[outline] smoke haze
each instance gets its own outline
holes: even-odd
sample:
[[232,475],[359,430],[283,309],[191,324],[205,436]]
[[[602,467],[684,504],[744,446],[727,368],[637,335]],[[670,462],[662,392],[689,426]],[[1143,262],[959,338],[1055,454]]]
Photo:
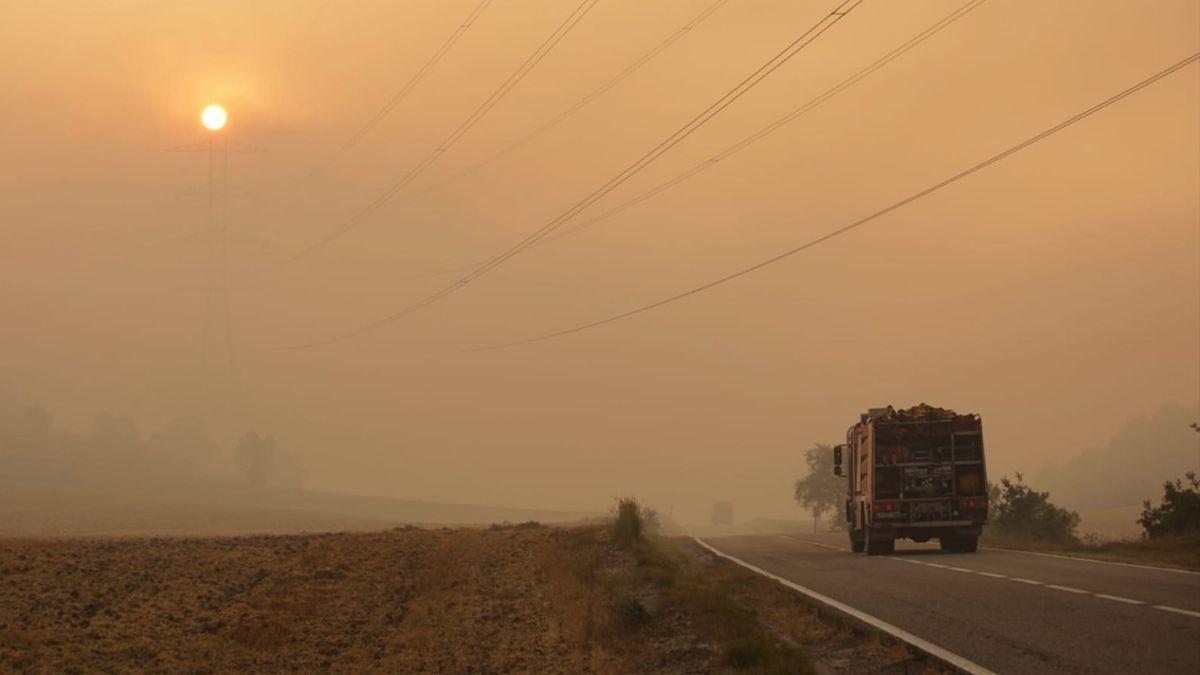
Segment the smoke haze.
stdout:
[[[712,3],[604,0],[480,123],[407,190],[337,241],[287,265],[279,263],[337,228],[427,155],[494,90],[578,3],[547,0],[492,4],[412,94],[348,153],[338,149],[412,76],[478,3],[474,0],[153,3],[49,0],[0,4],[0,313],[0,379],[27,404],[43,403],[65,429],[85,434],[100,411],[131,420],[145,437],[181,418],[197,418],[227,454],[248,430],[270,435],[304,475],[289,482],[322,491],[429,501],[579,511],[603,510],[617,494],[634,494],[683,521],[706,519],[714,500],[734,501],[737,517],[800,517],[790,489],[813,442],[836,443],[865,408],[923,402],[983,415],[991,475],[1055,470],[1110,442],[1135,417],[1185,421],[1200,404],[1200,73],[1195,64],[1046,141],[946,190],[757,274],[657,311],[554,341],[506,350],[459,353],[590,321],[690,288],[862,217],[1057,123],[1200,49],[1200,4],[1187,0],[1157,2],[986,3],[897,61],[742,153],[630,211],[520,256],[447,300],[378,331],[322,348],[292,349],[371,322],[452,282],[450,271],[499,253],[589,193],[691,118],[832,8],[833,2],[730,1],[634,75],[549,132],[483,169],[434,191],[427,189],[490,157],[615,75]],[[587,213],[598,213],[685,170],[808,101],[963,4],[866,2],[725,112]],[[207,146],[198,111],[212,101],[229,109],[229,312],[211,301]],[[1173,451],[1200,464],[1194,432]],[[243,474],[222,454],[231,481]]]

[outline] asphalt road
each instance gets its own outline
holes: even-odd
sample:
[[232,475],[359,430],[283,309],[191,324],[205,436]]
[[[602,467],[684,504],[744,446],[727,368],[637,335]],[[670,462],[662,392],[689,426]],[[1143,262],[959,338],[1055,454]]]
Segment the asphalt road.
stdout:
[[777,535],[701,536],[712,547],[887,622],[914,635],[998,673],[1200,673],[1200,574],[1072,559],[988,548],[973,554],[942,553],[935,544],[916,544],[898,539],[895,555],[874,557],[850,553],[845,534]]

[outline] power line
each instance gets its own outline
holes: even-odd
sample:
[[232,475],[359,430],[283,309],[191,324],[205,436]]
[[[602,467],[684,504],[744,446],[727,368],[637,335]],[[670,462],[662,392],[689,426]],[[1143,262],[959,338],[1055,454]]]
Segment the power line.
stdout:
[[383,327],[439,301],[486,274],[529,247],[628,180],[663,154],[688,137],[800,52],[857,7],[864,0],[843,0],[840,4],[702,111],[653,148],[645,153],[622,171],[569,208],[506,250],[458,280],[434,293],[385,317],[341,335],[297,346],[294,348],[310,348],[343,341]]
[[801,51],[843,18],[864,0],[843,0],[840,5],[702,112],[653,149],[649,151],[623,171],[566,211],[488,263],[481,269],[464,278],[468,283],[498,266],[538,241],[635,175],[667,151],[688,137]]
[[442,142],[383,193],[328,234],[283,261],[280,265],[287,265],[327,245],[351,230],[377,211],[434,163],[498,104],[566,35],[600,0],[583,0],[554,31],[522,64],[457,127]]
[[[873,62],[774,122],[672,178],[569,228],[562,229],[544,238],[532,247],[553,243],[585,228],[611,218],[680,184],[776,131],[814,109],[895,60],[983,4],[987,0],[970,0]],[[486,264],[490,260],[482,259],[453,268],[424,276],[441,276],[445,274],[475,270]]]
[[544,341],[587,330],[647,312],[705,291],[754,272],[857,228],[953,184],[1090,116],[1193,63],[1200,59],[1200,51],[1167,68],[1107,99],[1055,125],[946,179],[909,196],[869,215],[812,240],[754,264],[704,284],[645,305],[601,319],[569,328],[515,341],[463,350],[469,352],[496,350]]
[[548,244],[575,233],[587,227],[617,215],[699,174],[783,127],[821,105],[906,53],[983,4],[987,0],[972,0],[939,20],[870,64],[781,118],[676,176],[570,228],[565,228],[543,240],[540,244]]
[[399,105],[452,48],[490,4],[493,0],[482,0],[447,39],[385,105],[343,144],[338,153],[343,153],[349,150],[378,125],[393,109]]
[[532,130],[491,156],[429,187],[425,192],[433,192],[459,180],[501,159],[567,119],[633,74],[680,39],[687,35],[700,24],[729,1],[718,0],[707,7],[665,39],[614,76],[569,107]]

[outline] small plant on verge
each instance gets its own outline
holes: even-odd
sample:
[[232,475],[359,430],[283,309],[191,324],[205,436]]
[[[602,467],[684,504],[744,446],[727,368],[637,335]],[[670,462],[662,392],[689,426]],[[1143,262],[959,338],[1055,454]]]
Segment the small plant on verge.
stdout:
[[612,535],[613,539],[618,545],[627,546],[640,539],[646,534],[656,532],[658,528],[657,512],[640,504],[634,497],[619,498],[613,510]]

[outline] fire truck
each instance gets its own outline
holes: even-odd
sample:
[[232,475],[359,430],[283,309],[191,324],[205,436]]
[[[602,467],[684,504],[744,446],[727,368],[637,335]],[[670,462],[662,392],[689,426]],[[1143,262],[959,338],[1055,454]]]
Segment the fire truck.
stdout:
[[964,414],[923,404],[908,409],[870,408],[847,432],[845,444],[834,447],[834,473],[847,479],[845,512],[853,552],[877,555],[894,553],[895,540],[904,537],[919,543],[937,539],[945,552],[975,553],[988,510],[986,473],[981,418],[975,414]]

